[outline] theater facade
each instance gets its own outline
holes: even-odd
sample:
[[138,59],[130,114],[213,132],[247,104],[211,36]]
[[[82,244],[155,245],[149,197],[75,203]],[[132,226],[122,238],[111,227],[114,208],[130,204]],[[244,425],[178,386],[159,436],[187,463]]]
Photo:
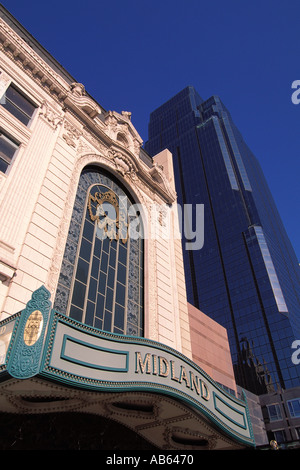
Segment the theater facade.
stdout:
[[[187,304],[180,232],[183,224],[177,204],[171,153],[166,150],[151,158],[142,148],[142,140],[132,123],[130,112],[106,111],[5,9],[1,7],[0,30],[1,63],[0,78],[0,412],[3,416],[74,416],[74,423],[79,415],[99,417],[120,425],[120,437],[124,426],[156,449],[247,449],[255,446],[246,397],[237,398],[226,390],[235,388],[232,367],[212,359],[195,360],[194,348],[201,323],[190,315],[191,307]],[[218,348],[218,342],[212,334],[204,340]],[[222,351],[230,356],[227,344]],[[38,434],[39,428],[30,431]]]

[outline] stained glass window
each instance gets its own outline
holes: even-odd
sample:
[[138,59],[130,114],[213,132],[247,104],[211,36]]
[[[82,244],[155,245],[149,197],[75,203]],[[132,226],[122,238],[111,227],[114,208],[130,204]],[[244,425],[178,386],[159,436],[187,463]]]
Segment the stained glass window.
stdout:
[[144,285],[142,224],[137,207],[131,197],[118,180],[104,170],[90,167],[83,171],[80,178],[75,201],[54,305],[55,309],[81,322],[106,331],[135,336],[143,336]]

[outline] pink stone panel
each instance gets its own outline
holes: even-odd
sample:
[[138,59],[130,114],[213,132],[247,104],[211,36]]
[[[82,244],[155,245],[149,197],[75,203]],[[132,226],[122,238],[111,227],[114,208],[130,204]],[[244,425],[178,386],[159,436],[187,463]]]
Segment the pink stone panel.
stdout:
[[227,330],[202,312],[190,304],[188,304],[189,319],[190,323],[191,341],[193,361],[200,367],[215,381],[235,391],[236,393],[236,386],[233,369],[228,339]]

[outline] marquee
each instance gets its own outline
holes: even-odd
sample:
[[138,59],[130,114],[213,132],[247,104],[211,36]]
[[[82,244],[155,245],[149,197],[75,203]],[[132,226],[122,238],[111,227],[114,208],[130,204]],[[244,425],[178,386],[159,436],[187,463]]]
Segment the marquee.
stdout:
[[72,387],[101,392],[144,391],[166,395],[187,404],[229,437],[247,446],[255,446],[246,398],[240,400],[225,391],[208,376],[205,372],[189,359],[177,351],[163,344],[144,338],[119,335],[94,329],[57,312],[51,308],[50,294],[44,286],[35,292],[24,310],[8,318],[0,323],[0,378],[5,381],[11,377],[21,380],[37,376]]

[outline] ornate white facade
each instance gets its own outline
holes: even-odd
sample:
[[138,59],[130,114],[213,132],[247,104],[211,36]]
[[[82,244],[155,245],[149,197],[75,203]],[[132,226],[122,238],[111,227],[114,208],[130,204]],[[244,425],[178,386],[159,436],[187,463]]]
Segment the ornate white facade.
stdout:
[[[0,232],[1,288],[1,319],[24,308],[34,291],[42,285],[47,287],[54,298],[79,177],[81,172],[87,165],[95,164],[108,170],[123,182],[132,194],[136,202],[144,208],[145,225],[148,231],[145,249],[145,333],[147,337],[169,345],[191,357],[189,326],[181,248],[179,237],[164,238],[150,233],[156,223],[150,217],[161,217],[160,212],[152,209],[160,206],[166,209],[172,225],[171,232],[177,234],[178,224],[171,155],[167,152],[156,156],[153,163],[145,163],[140,157],[142,141],[131,121],[130,113],[106,112],[87,94],[82,84],[69,83],[60,76],[5,23],[1,20],[1,66],[0,85],[3,96],[11,82],[35,104],[36,109],[30,123],[26,126],[2,106],[0,106],[0,127],[20,144],[13,161],[5,174],[0,173],[1,220]],[[157,220],[160,228],[162,222]]]
[[[192,443],[184,445],[182,439],[197,440],[206,448],[232,448],[254,444],[246,403],[226,395],[211,378],[193,363],[191,332],[186,294],[179,221],[173,172],[172,155],[166,150],[151,159],[142,148],[142,140],[132,123],[130,112],[106,111],[35,41],[29,46],[25,35],[2,13],[0,20],[0,316],[1,353],[0,372],[4,378],[0,392],[0,411],[15,413],[39,413],[81,411],[111,418],[130,427],[154,444],[167,449],[194,448]],[[114,330],[109,334],[97,330],[96,325],[78,324],[59,310],[49,318],[49,310],[30,310],[32,304],[39,309],[38,299],[47,298],[46,304],[55,304],[69,231],[82,172],[91,167],[104,171],[120,184],[139,208],[143,229],[143,338],[114,337],[116,350],[105,349],[106,342],[112,341]],[[98,361],[100,352],[108,350],[126,362],[114,367],[126,377],[115,393],[113,386],[107,395],[94,362],[90,369],[91,379],[80,375],[82,364],[81,351],[85,356],[85,368],[90,360]],[[114,406],[116,400],[152,408],[154,413],[135,412]],[[60,344],[60,331],[68,331],[66,338],[78,327],[77,339]],[[36,373],[28,373],[28,358],[34,350]],[[31,337],[31,327],[40,321],[44,329]],[[41,406],[33,398],[50,397],[52,401]],[[72,389],[74,383],[83,390],[72,391],[60,383],[67,380]],[[111,367],[99,365],[110,378]],[[85,350],[89,333],[92,348],[89,352]],[[27,332],[26,340],[21,333],[23,326]],[[58,380],[57,384],[47,383],[50,374],[50,380]],[[51,331],[57,323],[57,336]],[[67,368],[59,370],[64,360]],[[30,405],[23,399],[30,396]],[[132,380],[137,386],[130,390]],[[49,343],[41,338],[45,333]],[[39,353],[46,362],[42,364]],[[7,373],[13,376],[7,381]],[[164,365],[164,371],[157,368]]]

